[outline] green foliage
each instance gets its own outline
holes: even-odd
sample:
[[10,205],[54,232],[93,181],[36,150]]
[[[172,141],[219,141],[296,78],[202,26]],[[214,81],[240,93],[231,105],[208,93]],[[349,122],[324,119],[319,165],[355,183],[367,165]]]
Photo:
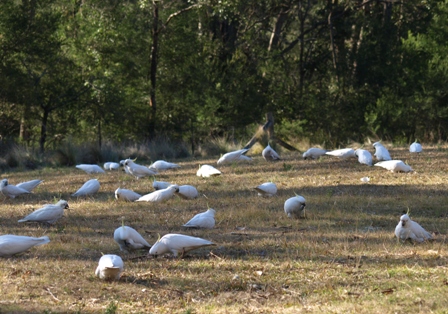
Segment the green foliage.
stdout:
[[[177,150],[151,148],[151,159],[173,156],[189,156],[198,146],[208,150],[206,142],[212,137],[224,137],[231,133],[236,138],[249,138],[248,126],[262,122],[266,112],[274,112],[279,135],[286,138],[300,138],[333,146],[371,136],[406,143],[417,137],[423,140],[438,141],[446,138],[448,119],[446,84],[448,73],[448,65],[446,41],[448,37],[447,1],[368,2],[361,5],[356,3],[269,1],[212,1],[207,3],[130,1],[112,3],[93,0],[79,2],[53,1],[21,1],[7,0],[0,3],[0,131],[2,138],[11,138],[35,149],[58,149],[70,134],[74,144],[97,143],[99,148],[106,143],[140,143],[166,136],[174,143],[185,143]],[[67,151],[56,158],[60,164],[71,164],[77,158]],[[90,161],[102,160],[100,148],[95,153],[90,147]],[[154,6],[158,8],[158,31],[153,33]],[[157,55],[156,69],[150,68],[153,48]],[[149,98],[155,93],[156,103],[152,105]],[[157,79],[151,82],[151,73]],[[159,45],[154,47],[156,37]]]

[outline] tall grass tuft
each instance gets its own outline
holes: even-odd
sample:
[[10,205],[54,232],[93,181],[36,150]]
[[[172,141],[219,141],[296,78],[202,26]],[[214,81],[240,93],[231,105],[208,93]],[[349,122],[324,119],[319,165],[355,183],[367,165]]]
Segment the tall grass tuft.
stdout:
[[40,163],[39,158],[37,153],[23,146],[17,145],[15,144],[10,146],[4,158],[7,166],[11,168],[17,168],[15,167],[30,169],[36,169]]
[[55,152],[52,159],[53,163],[58,166],[72,166],[76,164],[76,157],[78,148],[76,146],[70,138],[66,140],[61,144],[61,145]]
[[203,157],[207,157],[214,156],[241,149],[244,147],[244,143],[240,141],[232,141],[225,137],[216,137],[208,142],[200,144],[197,150],[196,154]]

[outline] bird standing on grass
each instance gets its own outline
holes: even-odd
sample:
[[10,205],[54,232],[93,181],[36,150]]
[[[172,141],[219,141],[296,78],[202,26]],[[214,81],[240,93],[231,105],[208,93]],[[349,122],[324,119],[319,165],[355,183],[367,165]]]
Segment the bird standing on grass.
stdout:
[[263,158],[267,161],[273,161],[280,160],[280,157],[276,151],[271,147],[269,143],[268,144],[263,150],[262,153]]
[[171,252],[176,258],[180,252],[182,257],[186,252],[203,247],[207,246],[216,245],[212,242],[201,238],[178,234],[166,234],[155,243],[151,248],[149,252],[150,255],[158,256],[159,255]]
[[12,185],[9,184],[7,179],[3,179],[0,183],[0,192],[4,195],[10,198],[14,198],[22,194],[29,194],[30,192],[25,189]]
[[422,145],[420,143],[416,142],[415,142],[411,144],[409,150],[412,153],[418,153],[422,152]]
[[300,218],[301,215],[304,214],[306,203],[306,202],[305,198],[299,195],[297,195],[293,197],[286,200],[284,204],[284,210],[286,214],[287,214],[289,218]]
[[19,220],[18,222],[40,222],[50,224],[54,223],[63,216],[65,209],[69,209],[68,202],[64,200],[60,200],[55,204],[48,204],[41,208],[31,213],[24,218]]
[[158,174],[157,172],[144,166],[134,163],[134,161],[130,159],[125,159],[124,164],[125,171],[134,176],[138,179],[144,177],[149,176],[153,176]]
[[119,246],[121,251],[125,251],[127,252],[135,250],[146,249],[151,248],[151,245],[134,229],[128,226],[125,226],[123,220],[122,226],[116,229],[114,233],[114,240]]
[[391,158],[388,150],[379,142],[374,142],[373,145],[375,149],[375,153],[374,155],[377,159],[379,161],[387,161],[391,160]]
[[422,242],[429,239],[432,239],[432,235],[428,232],[416,222],[410,219],[410,218],[406,213],[400,217],[400,220],[395,229],[395,236],[400,240],[412,239],[413,241]]
[[76,168],[84,171],[89,174],[104,173],[106,172],[99,166],[95,164],[79,164],[81,165],[76,165]]
[[277,192],[277,187],[275,183],[271,182],[266,182],[254,188],[258,193],[258,196],[266,197],[270,197],[274,196]]
[[118,200],[132,201],[131,202],[135,201],[141,197],[141,195],[133,191],[126,189],[117,188],[115,192],[115,198]]
[[91,179],[84,183],[79,190],[71,195],[74,197],[86,196],[94,194],[98,192],[100,188],[100,184],[98,180],[96,179]]
[[95,272],[95,275],[101,279],[110,281],[115,280],[119,280],[119,279],[124,268],[124,263],[120,256],[111,254],[106,254],[101,257]]
[[214,209],[210,208],[207,211],[200,213],[197,214],[185,224],[184,223],[183,227],[190,228],[198,228],[213,229],[215,225],[215,215],[216,211]]
[[154,203],[162,202],[166,201],[174,196],[175,193],[179,191],[179,186],[175,185],[170,185],[165,189],[157,190],[151,193],[142,196],[138,199],[135,201],[140,202],[144,201],[149,202],[156,202]]
[[45,236],[38,238],[26,236],[21,236],[13,235],[7,234],[9,235],[4,235],[0,236],[0,257],[7,257],[11,256],[15,254],[21,253],[35,246],[46,244],[50,242],[48,236]]

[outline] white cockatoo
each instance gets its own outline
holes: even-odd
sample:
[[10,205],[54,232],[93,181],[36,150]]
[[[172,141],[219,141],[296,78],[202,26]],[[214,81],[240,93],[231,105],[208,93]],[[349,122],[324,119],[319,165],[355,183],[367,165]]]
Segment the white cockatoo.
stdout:
[[157,256],[163,254],[171,252],[176,258],[180,252],[182,257],[186,252],[203,247],[207,246],[216,245],[212,242],[201,238],[178,234],[166,234],[155,243],[150,249],[149,254]]
[[128,173],[136,177],[137,179],[148,176],[153,176],[158,174],[156,171],[145,166],[144,166],[134,163],[134,161],[130,159],[126,159],[124,163],[124,167],[128,170]]
[[412,153],[418,153],[422,152],[422,145],[420,143],[416,142],[415,142],[411,144],[409,150]]
[[199,177],[203,177],[207,178],[213,176],[217,176],[223,174],[219,170],[210,165],[203,165],[201,166],[200,166],[196,174]]
[[100,184],[98,180],[96,179],[91,179],[84,183],[77,191],[78,192],[73,193],[72,196],[75,197],[85,196],[94,194],[98,192],[100,188]]
[[410,218],[406,213],[400,217],[400,220],[395,229],[395,233],[396,237],[400,240],[412,239],[413,241],[422,242],[428,239],[432,239],[432,235],[428,232],[416,222],[410,219]]
[[249,149],[240,149],[242,150],[232,151],[234,152],[229,152],[221,156],[217,162],[218,166],[219,165],[227,163],[242,161],[240,159],[241,154],[242,155],[243,155],[249,151]]
[[213,229],[215,225],[215,210],[211,208],[210,207],[207,211],[197,214],[185,224],[184,223],[183,227],[190,228],[198,228]]
[[131,190],[125,189],[117,188],[115,192],[115,198],[118,200],[132,201],[131,202],[135,201],[141,197],[141,195]]
[[374,165],[374,166],[378,166],[386,169],[392,172],[412,172],[413,170],[411,167],[400,160],[390,160],[386,161],[382,161],[375,164]]
[[135,250],[148,249],[152,247],[136,230],[128,226],[125,226],[123,221],[122,226],[116,229],[114,233],[114,240],[119,246],[121,251],[125,251],[127,252]]
[[284,210],[288,217],[293,218],[300,218],[302,212],[304,213],[306,202],[305,198],[299,195],[290,198],[285,201],[284,206]]
[[25,189],[12,185],[9,184],[7,179],[3,179],[0,183],[0,192],[6,196],[10,198],[14,198],[22,194],[29,194],[30,192]]
[[267,197],[271,197],[275,195],[277,192],[277,187],[275,183],[271,182],[266,182],[254,188],[258,193],[259,196]]
[[197,198],[199,194],[197,190],[194,186],[190,185],[181,185],[176,193],[179,196],[184,199],[193,199]]
[[103,168],[106,170],[118,170],[120,168],[120,164],[115,162],[106,162],[105,164],[104,162]]
[[84,171],[89,174],[105,173],[105,171],[99,166],[95,164],[79,164],[81,165],[76,165],[76,168]]
[[355,155],[357,156],[359,163],[368,165],[369,166],[373,166],[373,159],[371,154],[369,151],[362,149],[359,149],[355,150]]
[[374,155],[378,161],[388,161],[392,159],[390,156],[389,152],[380,142],[376,142],[372,144],[374,145],[375,151]]
[[156,161],[149,166],[149,169],[154,169],[157,171],[170,169],[179,168],[181,167],[178,164],[172,163],[162,160],[157,160],[159,161]]
[[263,150],[262,153],[263,158],[267,161],[273,161],[280,160],[280,157],[276,151],[271,147],[269,143],[268,144]]
[[341,149],[330,151],[328,151],[324,154],[337,157],[341,159],[346,159],[352,157],[357,157],[355,156],[355,152],[353,149],[349,148],[344,148],[346,149]]
[[107,254],[101,257],[95,272],[95,275],[101,279],[109,281],[115,280],[119,280],[119,279],[124,268],[124,264],[122,259],[119,255]]
[[156,181],[154,178],[153,187],[156,190],[165,189],[169,186],[173,184],[172,183],[164,181]]
[[321,156],[325,155],[327,151],[327,150],[319,148],[310,148],[305,152],[303,154],[303,159],[309,159],[307,158],[315,159],[319,158]]
[[40,222],[50,224],[54,223],[63,216],[65,209],[69,209],[68,202],[64,200],[60,200],[55,204],[47,204],[33,212],[28,215],[22,219],[18,220],[18,222]]
[[37,186],[43,182],[43,180],[35,179],[36,180],[32,180],[20,183],[16,185],[18,187],[28,191],[28,192],[32,192],[33,189],[37,187]]
[[140,202],[144,201],[149,202],[155,202],[157,203],[166,201],[173,197],[175,193],[179,190],[179,186],[177,185],[170,185],[165,189],[157,190],[151,193],[142,196],[138,199],[135,201]]
[[25,251],[35,246],[46,244],[50,242],[49,237],[45,236],[37,238],[33,237],[12,235],[8,234],[9,235],[0,235],[0,257],[8,257]]

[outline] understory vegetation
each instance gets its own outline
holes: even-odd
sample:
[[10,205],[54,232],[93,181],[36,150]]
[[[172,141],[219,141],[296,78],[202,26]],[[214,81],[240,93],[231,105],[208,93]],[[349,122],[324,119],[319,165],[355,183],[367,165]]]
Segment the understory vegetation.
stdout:
[[[160,173],[156,179],[179,184],[191,184],[197,188],[201,196],[193,201],[175,197],[162,204],[117,202],[113,193],[118,187],[131,189],[142,194],[152,191],[152,178],[136,179],[120,171],[89,175],[73,167],[39,166],[32,170],[20,167],[3,171],[1,176],[13,184],[36,178],[45,180],[32,194],[10,199],[0,198],[0,233],[36,236],[48,235],[51,242],[14,257],[0,259],[0,312],[77,313],[392,313],[441,313],[447,309],[448,277],[446,239],[448,220],[446,209],[448,173],[446,145],[432,146],[424,145],[422,154],[410,154],[407,148],[385,143],[393,158],[407,162],[415,171],[411,173],[392,173],[383,169],[359,164],[356,159],[342,160],[328,156],[315,160],[302,160],[300,153],[281,153],[282,161],[267,163],[254,148],[247,154],[253,156],[252,162],[225,165],[218,167],[223,173],[220,177],[200,178],[195,175],[199,164],[215,164],[219,156],[172,159],[182,167]],[[160,235],[171,233],[189,234],[211,240],[216,246],[193,251],[183,258],[147,256],[147,252],[123,254],[113,239],[113,231],[121,225],[122,217],[127,225],[133,227],[152,245]],[[43,205],[61,199],[67,200],[70,206],[63,218],[50,227],[33,223],[21,224],[16,221]],[[394,235],[394,230],[402,214],[406,212],[432,234],[435,239],[424,243],[398,242]],[[123,257],[126,269],[118,282],[104,282],[93,275],[101,254],[117,254]],[[185,230],[181,226],[197,213],[205,211],[208,207],[216,209],[216,227],[210,230]],[[289,219],[283,211],[283,203],[296,193],[306,198],[306,216],[302,219]],[[97,177],[101,184],[100,192],[90,197],[76,198],[70,197],[86,180]],[[266,181],[276,182],[278,194],[270,198],[259,198],[253,188]],[[366,183],[360,181],[364,176],[371,179]]]

